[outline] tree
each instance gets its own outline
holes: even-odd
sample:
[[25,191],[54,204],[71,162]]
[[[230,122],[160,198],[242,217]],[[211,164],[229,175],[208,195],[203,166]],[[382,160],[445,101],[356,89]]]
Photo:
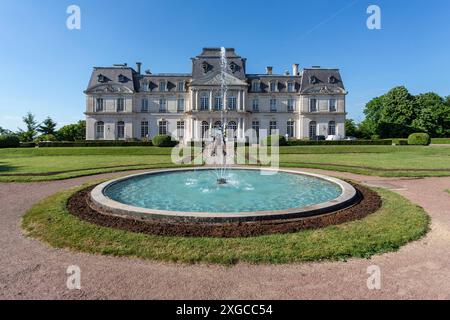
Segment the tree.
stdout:
[[354,120],[352,119],[346,119],[345,122],[345,129],[346,135],[351,137],[355,137],[359,136],[358,128]]
[[36,120],[34,115],[30,112],[28,112],[26,116],[23,117],[23,121],[26,126],[26,130],[19,129],[19,137],[22,142],[29,142],[33,141],[37,134],[37,130],[38,124]]
[[0,135],[9,135],[13,134],[10,130],[6,129],[5,129],[2,127],[0,127]]
[[435,93],[427,93],[416,96],[416,104],[418,108],[417,118],[412,123],[413,126],[427,133],[433,137],[441,137],[450,133],[450,106],[446,104],[444,99]]
[[416,116],[416,105],[414,96],[410,94],[408,90],[404,86],[400,86],[392,89],[382,98],[382,106],[381,113],[380,122],[398,124],[410,125]]
[[41,124],[37,129],[37,131],[41,133],[43,135],[53,135],[56,133],[56,129],[57,123],[54,121],[49,117],[47,117]]
[[86,125],[85,121],[78,121],[78,123],[74,124],[67,125],[62,127],[58,130],[57,135],[58,140],[63,141],[76,141],[85,140],[86,129]]
[[382,97],[377,97],[368,102],[365,107],[364,112],[366,117],[364,121],[360,125],[360,129],[363,128],[362,133],[367,138],[373,135],[378,134],[378,126],[380,122],[381,118],[381,114],[384,107],[383,100],[384,96],[380,96]]

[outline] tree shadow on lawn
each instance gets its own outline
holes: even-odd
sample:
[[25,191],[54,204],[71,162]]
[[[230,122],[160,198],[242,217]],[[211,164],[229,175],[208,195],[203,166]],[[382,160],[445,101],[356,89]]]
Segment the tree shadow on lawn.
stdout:
[[21,167],[18,166],[15,166],[8,164],[0,162],[0,173],[8,172],[7,173],[12,172],[19,171],[17,170]]

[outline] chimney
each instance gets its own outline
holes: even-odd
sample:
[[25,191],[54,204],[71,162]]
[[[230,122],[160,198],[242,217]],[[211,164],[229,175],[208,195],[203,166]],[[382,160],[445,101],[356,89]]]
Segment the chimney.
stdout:
[[292,68],[293,72],[292,71],[293,76],[298,76],[299,74],[299,70],[298,72],[299,68],[299,64],[293,64]]
[[138,70],[136,70],[138,74],[141,74],[141,69],[142,63],[140,62],[136,62],[136,69]]
[[266,69],[266,74],[268,75],[272,75],[273,73],[273,67],[271,66],[267,66]]

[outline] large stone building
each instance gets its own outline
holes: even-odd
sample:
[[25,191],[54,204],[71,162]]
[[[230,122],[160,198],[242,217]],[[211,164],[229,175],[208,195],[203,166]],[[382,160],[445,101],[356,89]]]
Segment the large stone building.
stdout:
[[[318,67],[306,68],[300,71],[295,63],[291,73],[275,74],[269,66],[264,74],[246,74],[246,59],[237,55],[234,49],[226,49],[227,70],[224,75],[221,71],[221,50],[217,48],[204,48],[201,54],[192,59],[192,73],[186,74],[161,73],[153,74],[149,71],[141,72],[141,63],[137,63],[135,70],[125,64],[108,67],[95,67],[86,92],[86,99],[87,140],[121,140],[150,138],[158,134],[170,134],[180,141],[200,140],[208,134],[209,130],[224,123],[228,130],[235,130],[235,137],[243,142],[245,130],[252,128],[261,132],[260,139],[267,132],[278,128],[280,134],[299,139],[314,139],[318,136],[336,135],[345,136],[344,124],[346,115],[345,104],[346,92],[338,69],[325,69]],[[227,86],[226,99],[222,98],[221,84],[224,78]]]

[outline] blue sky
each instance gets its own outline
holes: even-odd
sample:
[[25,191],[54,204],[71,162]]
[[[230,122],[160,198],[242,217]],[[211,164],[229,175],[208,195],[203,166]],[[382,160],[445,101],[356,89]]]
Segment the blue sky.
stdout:
[[[347,108],[350,118],[363,120],[363,107],[367,101],[397,85],[405,85],[413,93],[434,91],[442,95],[450,95],[450,0],[326,0],[318,1],[294,0],[274,1],[236,0],[218,1],[208,0],[172,1],[40,0],[0,0],[0,56],[2,75],[0,79],[0,126],[15,130],[21,125],[21,117],[28,111],[32,111],[40,121],[49,115],[61,125],[71,123],[84,118],[85,99],[83,94],[93,66],[106,66],[117,63],[142,61],[144,70],[148,68],[155,72],[190,72],[190,58],[200,53],[202,47],[217,46],[235,47],[238,53],[248,59],[247,73],[263,73],[266,65],[273,65],[276,73],[291,69],[292,63],[299,63],[302,67],[315,65],[340,68],[349,93]],[[382,30],[368,30],[366,9],[371,4],[380,5],[382,12]],[[81,30],[67,30],[66,25],[66,9],[71,3],[81,7]]]

